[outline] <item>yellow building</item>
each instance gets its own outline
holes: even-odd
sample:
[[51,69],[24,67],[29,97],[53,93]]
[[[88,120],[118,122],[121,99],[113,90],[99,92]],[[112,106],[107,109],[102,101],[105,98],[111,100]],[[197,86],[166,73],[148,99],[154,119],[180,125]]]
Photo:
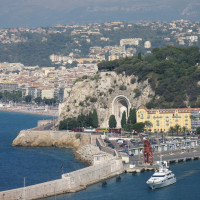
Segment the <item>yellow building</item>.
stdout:
[[85,62],[90,62],[88,63],[97,62],[101,62],[105,60],[105,59],[91,58],[78,58],[73,60],[79,63],[79,64],[83,64]]
[[153,132],[157,131],[158,132],[165,132],[169,131],[170,127],[174,127],[177,123],[182,129],[182,127],[186,127],[190,132],[191,128],[191,117],[190,119],[191,113],[193,113],[196,111],[200,112],[200,108],[182,108],[162,109],[148,109],[144,106],[140,106],[137,110],[137,115],[136,113],[137,121],[138,122],[142,122],[149,121],[152,123],[152,127],[146,128],[148,130]]
[[54,98],[54,89],[42,89],[41,92],[41,98],[44,99],[44,98],[49,99]]

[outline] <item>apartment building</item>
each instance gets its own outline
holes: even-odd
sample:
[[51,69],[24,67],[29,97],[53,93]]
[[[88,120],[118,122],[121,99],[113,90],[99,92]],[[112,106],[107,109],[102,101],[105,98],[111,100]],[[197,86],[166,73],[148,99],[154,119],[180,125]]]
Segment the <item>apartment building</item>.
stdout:
[[0,91],[9,91],[10,92],[15,91],[19,89],[18,83],[12,81],[6,80],[8,81],[0,81]]
[[182,108],[162,109],[148,109],[144,106],[142,104],[137,110],[136,116],[137,118],[137,122],[142,122],[149,121],[152,123],[152,127],[146,129],[152,132],[165,132],[169,131],[170,127],[174,127],[177,123],[180,127],[186,127],[189,131],[196,130],[195,128],[199,125],[199,121],[195,123],[194,124],[195,117],[191,117],[195,112],[195,116],[199,116],[200,110],[200,108]]

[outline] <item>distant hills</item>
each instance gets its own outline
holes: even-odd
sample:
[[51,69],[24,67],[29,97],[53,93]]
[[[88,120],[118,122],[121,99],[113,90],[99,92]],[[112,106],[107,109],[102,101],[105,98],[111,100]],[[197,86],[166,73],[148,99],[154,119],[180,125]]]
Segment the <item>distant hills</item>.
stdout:
[[46,0],[38,1],[26,0],[28,1],[20,0],[15,1],[11,0],[2,0],[0,10],[0,28],[21,27],[27,27],[29,28],[45,26],[53,26],[59,24],[63,25],[70,24],[100,23],[104,22],[115,21],[137,22],[138,21],[168,21],[180,19],[195,20],[200,20],[200,2],[197,0],[179,0],[169,1],[163,0],[159,1],[153,0],[145,0],[141,1],[133,0],[125,0],[121,1],[117,0],[112,0],[108,1],[102,0],[96,0],[92,1],[88,0],[77,0],[73,1],[63,0]]

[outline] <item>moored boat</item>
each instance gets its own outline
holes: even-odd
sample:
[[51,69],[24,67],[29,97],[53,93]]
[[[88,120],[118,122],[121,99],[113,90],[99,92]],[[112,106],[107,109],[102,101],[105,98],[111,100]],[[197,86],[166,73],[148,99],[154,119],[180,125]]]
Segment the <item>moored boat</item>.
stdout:
[[158,168],[148,181],[146,182],[149,186],[150,188],[154,189],[164,187],[172,184],[176,182],[176,178],[174,174],[173,174],[171,170],[168,169],[168,166],[166,161],[161,161],[159,162],[159,166]]

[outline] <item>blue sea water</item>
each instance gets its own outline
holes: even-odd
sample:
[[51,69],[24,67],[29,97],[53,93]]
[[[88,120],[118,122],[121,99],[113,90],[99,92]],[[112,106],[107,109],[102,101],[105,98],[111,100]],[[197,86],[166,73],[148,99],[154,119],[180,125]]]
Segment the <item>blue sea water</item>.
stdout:
[[[177,178],[177,182],[170,186],[163,188],[152,190],[147,187],[146,182],[148,178],[152,175],[151,171],[133,175],[131,174],[125,174],[121,175],[121,181],[119,182],[116,181],[116,178],[112,178],[107,180],[107,186],[103,188],[101,182],[86,188],[88,189],[72,194],[60,195],[56,197],[57,200],[114,200],[196,200],[200,199],[200,160],[195,161],[191,161],[174,164],[170,165],[171,170],[174,172]],[[47,198],[47,200],[54,200],[55,196],[50,198]]]
[[19,132],[23,129],[28,129],[36,126],[38,120],[51,119],[52,117],[43,116],[27,114],[20,113],[4,112],[0,112],[0,191],[22,187],[24,183],[24,178],[25,176],[26,185],[31,185],[60,178],[62,172],[60,167],[63,163],[64,167],[64,172],[68,172],[85,167],[86,165],[76,160],[73,155],[73,150],[65,148],[43,147],[13,147],[12,142]]
[[[16,136],[18,132],[22,129],[30,128],[35,126],[38,120],[43,119],[48,119],[49,117],[16,113],[12,113],[0,112],[0,122],[1,126],[0,133],[0,191],[23,186],[24,177],[26,177],[26,184],[29,185],[60,178],[61,172],[60,165],[64,163],[64,171],[69,172],[87,166],[84,164],[75,160],[72,149],[58,148],[44,148],[12,147],[11,145],[12,141]],[[194,161],[191,161],[173,164],[170,165],[171,170],[174,172],[177,178],[177,182],[170,186],[161,189],[151,190],[147,187],[146,182],[153,172],[146,172],[134,175],[130,174],[125,174],[121,175],[121,181],[117,182],[115,177],[107,180],[107,186],[103,188],[101,182],[87,187],[87,189],[76,193],[66,194],[48,198],[46,200],[107,200],[186,200],[196,200],[200,199],[200,163],[199,159]]]

